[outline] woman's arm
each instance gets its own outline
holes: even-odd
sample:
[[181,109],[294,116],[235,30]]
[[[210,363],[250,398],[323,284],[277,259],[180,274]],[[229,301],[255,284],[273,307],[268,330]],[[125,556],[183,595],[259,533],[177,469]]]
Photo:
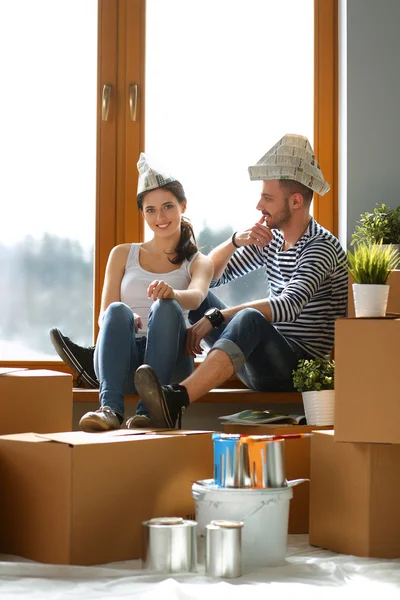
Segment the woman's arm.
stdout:
[[199,253],[190,265],[191,281],[187,290],[176,290],[163,280],[155,280],[149,285],[148,292],[148,297],[154,301],[158,299],[175,299],[184,310],[193,310],[197,309],[206,297],[213,274],[213,263],[208,257]]
[[213,263],[209,257],[199,253],[192,263],[190,268],[191,274],[191,281],[187,290],[175,290],[175,298],[182,308],[188,310],[193,310],[197,309],[207,296],[211,280],[213,276]]
[[122,244],[113,248],[110,253],[107,263],[105,273],[105,277],[102,292],[101,305],[98,323],[101,328],[102,321],[105,311],[112,302],[120,301],[120,292],[121,282],[125,271],[125,267],[131,244]]

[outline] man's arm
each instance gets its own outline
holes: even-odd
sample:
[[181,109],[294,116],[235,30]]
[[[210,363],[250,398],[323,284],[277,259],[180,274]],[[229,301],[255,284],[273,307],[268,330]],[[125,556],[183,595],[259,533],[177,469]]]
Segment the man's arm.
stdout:
[[[263,215],[262,218],[252,227],[244,231],[235,233],[235,243],[240,247],[252,245],[257,246],[261,248],[269,244],[273,237],[271,230],[263,224],[265,219]],[[209,256],[214,264],[214,273],[213,280],[217,280],[221,277],[234,253],[237,249],[229,239],[210,252]]]
[[246,308],[253,308],[261,312],[268,321],[272,322],[272,313],[269,301],[264,299],[256,300],[233,307],[231,307],[221,310],[221,312],[224,317],[224,321],[225,323],[237,313]]
[[281,294],[273,297],[269,300],[257,300],[221,310],[225,323],[237,313],[245,308],[253,308],[259,310],[269,322],[288,322],[295,321],[301,313],[304,307],[316,293],[322,283],[338,262],[335,248],[328,242],[320,241],[308,246],[300,258],[298,266],[290,281]]

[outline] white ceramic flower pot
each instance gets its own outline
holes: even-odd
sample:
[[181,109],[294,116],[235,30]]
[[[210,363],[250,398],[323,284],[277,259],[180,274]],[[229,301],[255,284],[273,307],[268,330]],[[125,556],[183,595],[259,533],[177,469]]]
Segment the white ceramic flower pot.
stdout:
[[355,311],[355,317],[385,317],[389,292],[390,286],[386,284],[385,285],[365,284],[357,284],[353,283],[353,292]]
[[317,425],[321,426],[328,425],[334,425],[334,414],[335,390],[323,390],[321,391],[314,391],[302,392],[303,403],[307,422],[307,425]]

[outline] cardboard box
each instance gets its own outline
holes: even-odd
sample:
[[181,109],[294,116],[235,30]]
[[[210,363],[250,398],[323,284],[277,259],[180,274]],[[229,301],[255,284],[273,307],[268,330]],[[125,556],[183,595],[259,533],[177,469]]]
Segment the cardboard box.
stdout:
[[0,405],[1,409],[0,430],[0,435],[34,431],[38,433],[68,431],[72,429],[73,396],[73,380],[72,375],[48,370],[10,370],[0,375]]
[[99,564],[141,558],[142,521],[153,517],[194,515],[194,502],[191,491],[193,481],[212,477],[213,463],[212,434],[208,432],[169,432],[157,434],[120,430],[119,431],[93,434],[78,432],[39,435],[31,433],[0,437],[0,553],[16,555],[46,563],[85,565]]
[[[288,480],[303,478],[310,478],[310,438],[286,440],[285,444],[285,448],[287,475]],[[293,534],[308,533],[309,529],[309,483],[304,483],[293,488],[293,497],[290,502],[289,521],[289,526],[288,533]],[[251,435],[278,435],[296,433],[308,433],[315,430],[322,429],[333,429],[329,427],[269,424],[256,426],[224,424],[224,433],[241,433]]]
[[309,537],[309,544],[340,553],[379,558],[400,558],[400,445],[344,443],[335,442],[333,431],[315,432],[311,440],[310,532]]
[[[387,309],[387,313],[391,314],[395,313],[400,314],[400,270],[396,270],[391,272],[388,282],[390,286]],[[352,285],[354,281],[350,276],[349,278],[348,301],[348,317],[355,317],[354,301]]]
[[377,319],[354,318],[336,320],[335,343],[336,354],[335,373],[335,441],[375,443],[400,443],[400,370],[400,319],[381,318]]

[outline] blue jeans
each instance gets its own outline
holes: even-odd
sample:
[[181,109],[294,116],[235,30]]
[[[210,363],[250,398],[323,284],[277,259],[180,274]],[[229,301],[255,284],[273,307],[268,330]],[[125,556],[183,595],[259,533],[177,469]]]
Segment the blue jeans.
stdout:
[[[257,309],[247,308],[242,310],[232,317],[226,325],[212,331],[209,337],[205,338],[206,344],[213,350],[218,349],[224,351],[231,359],[236,375],[247,387],[259,391],[294,391],[292,379],[292,372],[297,366],[298,360],[302,358],[308,358],[305,352],[288,342],[278,331]],[[197,322],[208,308],[214,307],[222,309],[227,306],[213,294],[210,291],[198,310],[189,312],[189,320],[191,324]]]
[[[149,314],[148,335],[136,338],[134,317],[131,309],[123,303],[117,302],[110,304],[105,313],[95,349],[94,361],[95,371],[100,384],[100,406],[108,406],[122,417],[124,416],[124,395],[137,393],[134,386],[134,375],[138,367],[144,363],[150,365],[155,371],[162,384],[168,384],[181,381],[193,373],[194,363],[192,358],[185,355],[186,326],[181,306],[174,300],[157,300],[153,304]],[[147,409],[140,399],[136,410],[137,414],[147,415]]]

